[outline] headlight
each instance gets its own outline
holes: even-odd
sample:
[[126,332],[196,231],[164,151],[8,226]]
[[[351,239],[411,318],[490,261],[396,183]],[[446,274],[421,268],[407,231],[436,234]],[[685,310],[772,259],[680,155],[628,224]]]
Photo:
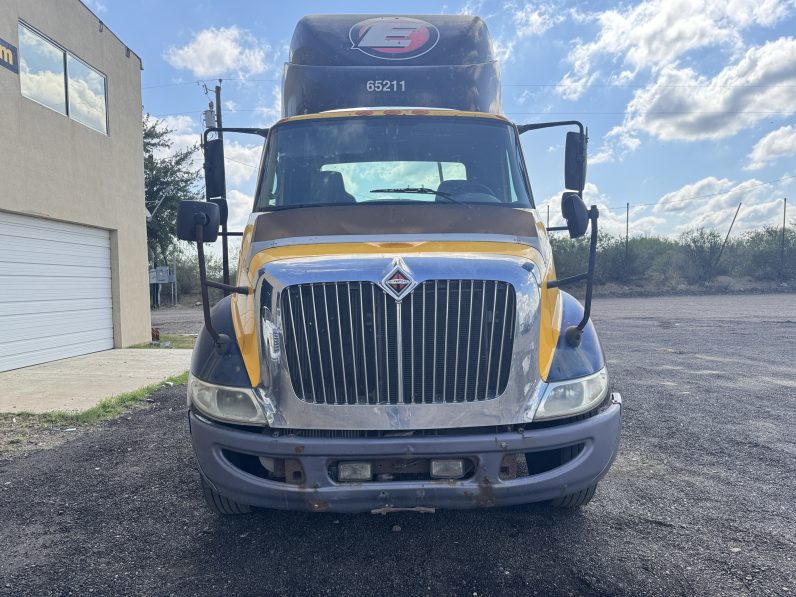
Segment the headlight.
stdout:
[[263,403],[255,393],[253,389],[247,388],[226,387],[207,383],[190,375],[188,382],[188,402],[206,415],[214,419],[228,422],[259,425],[270,424],[273,420],[273,410]]
[[604,398],[608,389],[608,377],[605,367],[602,370],[592,375],[576,379],[552,383],[548,386],[533,417],[534,420],[559,418],[573,416],[590,410],[599,404]]

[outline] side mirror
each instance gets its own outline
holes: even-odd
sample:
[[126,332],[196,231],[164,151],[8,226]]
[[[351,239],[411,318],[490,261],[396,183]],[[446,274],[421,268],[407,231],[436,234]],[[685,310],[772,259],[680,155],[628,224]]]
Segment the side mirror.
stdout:
[[565,159],[565,188],[571,190],[582,192],[585,186],[587,162],[587,138],[586,134],[578,132],[568,132],[566,136]]
[[225,226],[228,221],[228,200],[222,197],[211,199],[208,201],[217,205],[219,209],[219,217],[221,226]]
[[567,227],[571,239],[583,236],[588,228],[589,220],[589,213],[587,207],[578,193],[572,192],[565,192],[562,196],[562,201],[561,206],[562,210],[562,214],[567,223]]
[[203,147],[204,153],[204,169],[206,193],[206,198],[225,197],[226,193],[223,140],[220,139],[206,140]]
[[217,239],[220,222],[220,216],[218,204],[201,201],[182,200],[178,206],[176,229],[177,237],[181,240],[197,242],[197,225],[202,225],[202,242],[213,242]]

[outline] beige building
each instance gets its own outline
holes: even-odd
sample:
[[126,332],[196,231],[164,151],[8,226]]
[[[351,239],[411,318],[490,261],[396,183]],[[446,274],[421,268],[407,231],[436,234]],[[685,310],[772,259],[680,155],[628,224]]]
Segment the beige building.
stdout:
[[146,341],[150,336],[150,327],[141,115],[140,59],[78,0],[3,0],[0,6],[0,230],[0,371]]

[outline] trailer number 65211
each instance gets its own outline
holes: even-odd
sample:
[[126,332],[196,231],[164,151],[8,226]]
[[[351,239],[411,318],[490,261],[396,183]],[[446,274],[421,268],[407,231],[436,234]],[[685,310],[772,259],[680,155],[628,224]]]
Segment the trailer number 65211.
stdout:
[[405,92],[405,80],[367,80],[366,87],[367,91],[372,92]]

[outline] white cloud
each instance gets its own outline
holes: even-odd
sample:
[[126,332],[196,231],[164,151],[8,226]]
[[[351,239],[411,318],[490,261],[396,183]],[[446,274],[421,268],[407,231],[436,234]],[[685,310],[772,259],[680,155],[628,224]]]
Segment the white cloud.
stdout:
[[191,133],[198,134],[196,131],[196,124],[195,119],[187,115],[177,115],[173,116],[166,116],[161,121],[166,127],[174,133],[179,135]]
[[170,65],[176,68],[190,70],[195,77],[207,77],[233,73],[243,78],[262,73],[269,69],[267,59],[272,48],[266,43],[259,40],[250,33],[235,26],[218,28],[209,28],[198,32],[188,44],[180,47],[170,47],[163,57]]
[[281,90],[279,85],[273,85],[272,92],[271,102],[259,106],[256,111],[257,115],[261,118],[265,126],[269,126],[282,117],[282,97]]
[[796,126],[789,125],[778,129],[766,135],[757,142],[748,156],[750,162],[744,169],[751,170],[757,170],[761,169],[771,162],[785,156],[796,155]]
[[778,118],[796,113],[796,94],[792,91],[796,82],[796,38],[781,38],[760,46],[749,49],[737,63],[727,66],[713,78],[701,77],[689,68],[666,67],[654,83],[636,92],[628,105],[624,123],[612,130],[608,135],[618,138],[634,138],[638,132],[644,132],[663,140],[699,141],[726,138],[765,119]]
[[480,16],[484,4],[484,0],[469,0],[459,9],[458,14],[467,15]]
[[495,56],[499,63],[505,63],[509,61],[513,58],[514,49],[516,44],[516,39],[507,39],[500,37],[495,37],[493,40],[493,48]]
[[237,186],[244,184],[252,180],[257,172],[259,164],[262,149],[262,145],[245,145],[233,140],[229,140],[225,136],[224,143],[225,166],[226,178],[228,185]]
[[[600,13],[584,14],[573,11],[573,19],[582,22],[591,20],[598,24],[599,31],[594,41],[576,44],[567,57],[572,69],[562,78],[559,93],[567,99],[577,99],[601,74],[599,66],[602,57],[612,58],[611,69],[605,79],[617,83],[627,83],[641,70],[656,71],[676,63],[681,57],[694,50],[717,46],[736,51],[742,47],[741,31],[752,26],[772,26],[788,15],[794,6],[793,0],[730,0],[719,2],[712,0],[647,0],[624,10],[608,10]],[[616,64],[623,68],[618,75],[611,75]]]
[[85,5],[96,14],[106,13],[108,9],[104,2],[100,0],[82,0]]
[[777,196],[770,185],[766,185],[753,178],[738,183],[729,179],[710,176],[684,186],[661,197],[653,209],[654,213],[666,213],[668,218],[678,222],[674,227],[675,231],[701,227],[724,230],[728,228],[739,203],[743,204],[733,229],[733,233],[776,223],[781,214],[781,199],[770,199]]
[[630,153],[634,151],[640,146],[641,142],[632,132],[621,127],[614,127],[605,135],[602,146],[593,156],[589,156],[588,162],[593,165],[620,160]]
[[545,33],[555,25],[563,21],[564,17],[559,10],[551,4],[528,3],[521,6],[517,6],[511,3],[505,7],[512,11],[511,17],[513,22],[516,27],[518,37],[539,36]]
[[243,230],[252,211],[253,200],[253,196],[242,192],[238,190],[234,189],[227,192],[227,196],[229,212],[228,223],[228,228],[233,231]]

